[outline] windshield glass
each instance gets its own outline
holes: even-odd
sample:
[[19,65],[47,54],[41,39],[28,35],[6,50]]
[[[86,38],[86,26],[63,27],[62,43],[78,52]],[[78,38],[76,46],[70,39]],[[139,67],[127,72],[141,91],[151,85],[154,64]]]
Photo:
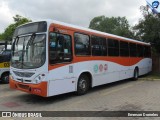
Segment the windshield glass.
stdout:
[[40,67],[45,63],[46,53],[45,55],[46,45],[46,36],[43,34],[36,34],[32,35],[20,37],[15,38],[13,42],[12,49],[12,53],[11,66],[16,68],[23,69],[31,69]]

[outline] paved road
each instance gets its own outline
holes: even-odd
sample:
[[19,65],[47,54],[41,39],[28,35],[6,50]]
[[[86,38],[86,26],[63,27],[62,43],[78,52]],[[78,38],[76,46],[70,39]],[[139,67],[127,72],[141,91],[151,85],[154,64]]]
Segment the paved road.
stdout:
[[[19,91],[10,89],[8,84],[0,84],[0,111],[160,111],[160,81],[151,81],[139,80],[137,81],[125,80],[123,81],[122,81],[97,87],[90,90],[88,94],[81,96],[77,96],[73,93],[66,94],[47,98],[43,98],[38,96],[32,95]],[[73,120],[77,119],[78,120],[83,120],[106,119],[112,119],[114,120],[114,118],[89,118],[91,117],[85,118],[81,118],[75,117],[77,118],[69,118],[67,119]],[[126,120],[129,118],[117,118],[116,119],[122,120]],[[151,117],[153,118],[146,118],[144,119],[153,119],[157,120],[159,118],[155,118]],[[60,118],[55,118],[59,120],[63,119],[62,118],[58,117]],[[137,118],[136,119],[140,120],[145,118]],[[32,118],[24,118],[27,119],[34,119]],[[135,118],[130,118],[134,120]],[[13,119],[15,118],[11,118],[11,120]],[[47,118],[45,119],[49,119],[51,118]]]

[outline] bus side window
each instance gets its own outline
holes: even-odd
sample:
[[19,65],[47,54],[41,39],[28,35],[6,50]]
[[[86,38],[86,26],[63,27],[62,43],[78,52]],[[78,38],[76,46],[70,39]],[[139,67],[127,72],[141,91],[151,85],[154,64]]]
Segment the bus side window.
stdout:
[[134,43],[130,43],[129,45],[130,51],[129,49],[130,53],[130,57],[137,57],[137,45]]
[[60,34],[60,37],[61,35],[63,39],[61,39],[63,40],[59,42],[59,43],[61,47],[61,54],[63,58],[63,61],[71,61],[72,59],[72,47],[71,40],[71,36],[67,35],[64,35]]
[[127,57],[129,56],[129,46],[128,42],[120,41],[120,56]]
[[3,51],[2,55],[6,55],[10,56],[11,55],[11,51],[5,50],[7,51]]
[[90,40],[88,35],[77,33],[74,34],[75,48],[75,54],[78,55],[90,55]]
[[50,55],[49,59],[50,57],[50,62],[52,62],[52,60],[55,60],[57,56],[56,55],[56,33],[50,33],[50,37],[49,50],[49,57]]
[[11,50],[6,50],[2,52],[3,59],[5,62],[9,62],[11,58]]
[[91,41],[92,47],[91,46],[92,50],[92,55],[95,56],[107,56],[107,49],[106,38],[105,38],[94,36],[91,37]]
[[50,33],[50,37],[49,50],[49,58],[50,64],[65,62],[70,62],[72,59],[72,47],[71,36],[58,33]]
[[137,52],[138,56],[137,54],[138,57],[143,57],[144,55],[144,49],[143,45],[141,45],[137,44]]
[[112,39],[108,39],[108,56],[119,56],[119,41],[117,40]]

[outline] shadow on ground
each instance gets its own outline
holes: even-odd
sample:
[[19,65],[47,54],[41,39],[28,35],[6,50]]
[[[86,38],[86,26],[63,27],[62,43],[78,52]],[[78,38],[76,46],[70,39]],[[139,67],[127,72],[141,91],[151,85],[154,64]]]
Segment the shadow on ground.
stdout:
[[[57,104],[55,103],[59,102],[73,98],[77,98],[77,97],[81,98],[81,96],[77,96],[75,92],[71,92],[73,93],[69,93],[55,96],[49,97],[43,97],[30,94],[27,93],[15,96],[13,96],[19,99],[19,101],[24,102],[28,104],[39,104],[43,105],[44,103],[44,105],[49,104],[54,104],[52,103]],[[87,94],[86,94],[82,96],[88,95],[92,93],[106,89],[107,89],[117,86],[131,82],[135,82],[130,79],[126,79],[128,80],[117,81],[119,82],[110,83],[105,85],[100,85],[102,86],[95,87],[91,89],[90,90]]]

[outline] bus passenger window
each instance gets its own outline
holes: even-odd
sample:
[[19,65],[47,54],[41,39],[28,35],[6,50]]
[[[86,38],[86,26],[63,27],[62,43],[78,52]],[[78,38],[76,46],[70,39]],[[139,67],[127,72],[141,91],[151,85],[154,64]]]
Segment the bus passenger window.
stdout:
[[78,33],[76,33],[74,34],[75,48],[75,54],[78,55],[90,55],[90,43],[89,36],[87,35],[82,34]]
[[143,45],[141,45],[137,44],[137,52],[138,56],[137,54],[138,57],[143,57],[144,55],[144,49]]
[[129,45],[130,51],[129,49],[130,53],[130,57],[137,57],[137,45],[134,43],[130,43]]
[[129,56],[129,47],[128,42],[120,41],[120,56],[127,57]]
[[65,35],[57,33],[50,33],[50,37],[49,50],[49,58],[50,64],[58,63],[63,62],[70,62],[72,59],[72,52],[71,37],[69,35]]
[[93,36],[92,35],[91,40],[92,48],[91,46],[92,50],[92,55],[95,56],[107,56],[107,50],[106,39],[101,37]]
[[117,40],[112,39],[108,39],[108,56],[119,56],[119,41]]

